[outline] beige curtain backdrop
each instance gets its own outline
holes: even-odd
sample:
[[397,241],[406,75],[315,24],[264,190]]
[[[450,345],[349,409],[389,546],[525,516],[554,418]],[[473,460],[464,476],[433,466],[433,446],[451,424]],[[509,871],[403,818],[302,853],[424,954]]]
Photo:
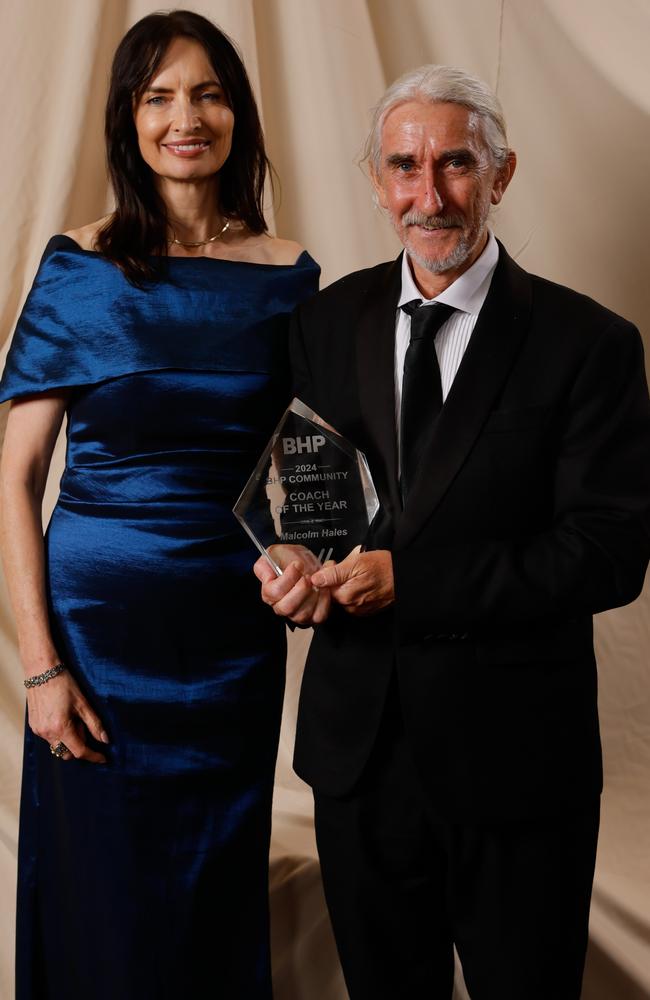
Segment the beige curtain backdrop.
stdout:
[[[511,143],[519,155],[519,170],[493,225],[523,267],[586,292],[648,331],[650,316],[647,239],[650,219],[650,137],[649,0],[437,0],[188,0],[185,6],[211,17],[238,41],[258,96],[271,155],[283,183],[273,217],[278,233],[301,241],[322,264],[324,286],[346,272],[394,256],[398,248],[387,223],[372,206],[366,179],[355,162],[367,129],[369,109],[397,74],[425,62],[447,62],[474,71],[498,89],[509,122]],[[102,113],[109,63],[117,41],[135,20],[159,7],[153,0],[3,0],[0,15],[0,91],[3,103],[3,153],[0,163],[0,342],[6,346],[48,236],[99,217],[110,202],[103,166]],[[647,590],[634,605],[599,616],[596,624],[606,785],[584,996],[590,1000],[637,1000],[650,997],[650,598]],[[346,1000],[324,907],[313,838],[310,791],[292,774],[290,763],[297,696],[308,633],[292,639],[284,725],[278,766],[272,863],[273,949],[277,1000]],[[11,617],[4,588],[0,594],[0,996],[12,998],[15,869],[23,699]],[[54,501],[63,458],[58,446],[45,515]]]

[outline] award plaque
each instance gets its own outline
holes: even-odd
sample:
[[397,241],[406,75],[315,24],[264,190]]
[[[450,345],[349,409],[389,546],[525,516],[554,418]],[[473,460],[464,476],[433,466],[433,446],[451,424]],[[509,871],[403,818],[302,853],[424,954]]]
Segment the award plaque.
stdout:
[[330,559],[339,561],[364,542],[379,504],[365,456],[347,440],[298,399],[294,399],[286,411],[232,511],[256,546],[280,576],[283,564],[308,549],[320,566]]

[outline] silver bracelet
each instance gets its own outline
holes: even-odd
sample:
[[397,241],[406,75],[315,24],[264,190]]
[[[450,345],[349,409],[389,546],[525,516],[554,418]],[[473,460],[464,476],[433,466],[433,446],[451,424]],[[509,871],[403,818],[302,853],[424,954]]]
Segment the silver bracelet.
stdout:
[[66,670],[66,668],[62,663],[58,663],[42,673],[28,678],[24,680],[24,686],[28,689],[43,685]]

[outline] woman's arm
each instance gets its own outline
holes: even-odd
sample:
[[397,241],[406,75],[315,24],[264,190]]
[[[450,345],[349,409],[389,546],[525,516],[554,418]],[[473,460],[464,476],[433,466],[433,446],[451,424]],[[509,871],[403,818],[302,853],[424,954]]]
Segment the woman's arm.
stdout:
[[[67,393],[51,392],[23,399],[12,404],[8,419],[0,471],[0,543],[9,593],[15,617],[20,654],[26,677],[39,675],[61,661],[49,625],[46,594],[41,508],[51,457],[65,411]],[[73,756],[95,762],[105,762],[105,757],[85,745],[85,726],[96,740],[109,742],[100,721],[79,689],[73,677],[66,671],[38,687],[27,689],[29,724],[34,733],[52,744],[62,741],[70,751],[65,757]]]

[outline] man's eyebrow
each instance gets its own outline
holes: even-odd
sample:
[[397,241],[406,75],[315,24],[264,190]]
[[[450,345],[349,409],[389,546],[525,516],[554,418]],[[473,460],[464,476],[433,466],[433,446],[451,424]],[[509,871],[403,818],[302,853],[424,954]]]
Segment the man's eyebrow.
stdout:
[[467,147],[461,147],[456,149],[445,150],[439,158],[444,160],[455,159],[462,159],[468,161],[476,161],[477,157],[473,151]]
[[[459,147],[445,150],[436,156],[436,160],[441,162],[458,159],[468,163],[477,161],[476,153],[467,147]],[[396,166],[405,163],[413,163],[417,160],[413,154],[396,152],[388,155],[385,161],[388,166]]]
[[397,165],[406,162],[415,162],[415,157],[409,153],[392,153],[387,156],[385,162],[389,165]]

